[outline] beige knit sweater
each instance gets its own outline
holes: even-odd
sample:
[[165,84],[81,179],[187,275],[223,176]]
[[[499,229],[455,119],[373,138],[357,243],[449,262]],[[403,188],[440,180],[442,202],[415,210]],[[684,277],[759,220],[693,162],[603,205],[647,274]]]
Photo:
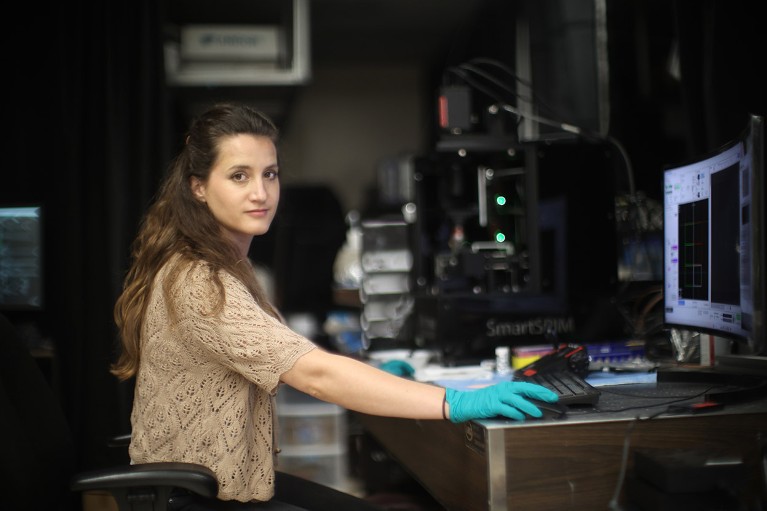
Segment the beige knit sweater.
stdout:
[[228,274],[222,275],[226,292],[226,306],[220,318],[207,315],[217,291],[209,277],[209,270],[204,263],[188,264],[173,287],[178,324],[170,323],[160,283],[167,274],[170,262],[159,272],[151,295],[142,336],[140,368],[137,375],[132,415],[131,459],[134,463],[170,461],[199,463],[209,468],[218,476],[220,500],[270,500],[274,494],[274,412],[272,405],[281,374],[290,369],[298,358],[315,348],[314,344],[264,312],[241,283]]

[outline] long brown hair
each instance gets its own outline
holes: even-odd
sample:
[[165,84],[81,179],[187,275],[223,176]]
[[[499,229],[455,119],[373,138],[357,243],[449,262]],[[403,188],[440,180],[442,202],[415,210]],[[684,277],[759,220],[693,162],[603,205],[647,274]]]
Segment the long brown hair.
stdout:
[[[221,270],[230,273],[245,285],[259,304],[270,314],[279,319],[278,314],[267,300],[249,261],[243,260],[234,244],[225,237],[219,224],[205,204],[194,198],[191,187],[191,176],[206,182],[217,158],[219,145],[222,139],[239,134],[249,134],[269,138],[276,146],[279,133],[271,120],[261,113],[245,105],[222,103],[213,106],[193,121],[187,134],[185,146],[172,163],[155,199],[143,219],[137,236],[132,245],[132,262],[124,281],[123,290],[115,305],[114,316],[122,342],[122,349],[117,361],[111,366],[111,373],[125,381],[137,374],[140,358],[140,339],[148,301],[156,274],[172,256],[179,255],[182,262],[203,261],[210,267],[212,280],[219,289],[218,302],[213,304],[212,313],[220,312],[224,302],[224,290],[220,275]],[[164,297],[170,303],[170,289],[181,268],[178,264],[163,284]]]

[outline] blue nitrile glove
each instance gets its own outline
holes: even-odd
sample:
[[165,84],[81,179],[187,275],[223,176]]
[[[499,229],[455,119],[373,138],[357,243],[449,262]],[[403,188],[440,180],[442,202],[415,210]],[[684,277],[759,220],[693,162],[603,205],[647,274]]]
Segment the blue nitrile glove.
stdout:
[[559,398],[554,392],[542,386],[526,382],[503,382],[473,391],[459,391],[451,388],[446,389],[446,399],[450,407],[450,421],[454,423],[464,422],[468,420],[490,418],[502,416],[517,420],[525,420],[525,414],[535,417],[541,417],[542,413],[540,409],[529,401],[525,397],[547,402],[556,402]]
[[404,361],[398,360],[390,360],[380,365],[380,369],[395,375],[412,377],[415,373],[414,368],[408,363]]

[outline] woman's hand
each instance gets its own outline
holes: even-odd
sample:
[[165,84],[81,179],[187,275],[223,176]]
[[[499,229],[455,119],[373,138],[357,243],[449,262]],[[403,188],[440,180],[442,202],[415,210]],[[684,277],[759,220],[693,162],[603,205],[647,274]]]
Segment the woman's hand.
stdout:
[[525,398],[529,398],[552,403],[558,401],[558,395],[542,386],[526,382],[503,382],[473,391],[460,391],[453,389],[446,389],[446,400],[449,405],[449,418],[451,422],[457,423],[475,419],[483,419],[497,417],[505,417],[516,420],[525,420],[525,414],[534,417],[541,417],[542,413],[540,409]]

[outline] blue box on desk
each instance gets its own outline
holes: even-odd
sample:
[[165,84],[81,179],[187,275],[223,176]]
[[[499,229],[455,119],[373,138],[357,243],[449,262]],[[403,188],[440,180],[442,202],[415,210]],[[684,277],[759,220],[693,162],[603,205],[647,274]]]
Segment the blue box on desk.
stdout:
[[601,343],[589,343],[585,345],[588,351],[590,357],[592,370],[599,370],[604,368],[619,367],[646,361],[646,353],[644,340],[631,340],[613,341],[608,341]]

